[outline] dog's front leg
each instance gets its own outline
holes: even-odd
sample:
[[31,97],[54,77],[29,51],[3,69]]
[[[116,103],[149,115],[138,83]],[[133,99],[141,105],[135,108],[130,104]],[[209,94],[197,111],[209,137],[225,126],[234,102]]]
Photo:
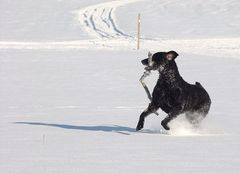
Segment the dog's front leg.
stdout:
[[152,104],[150,103],[147,109],[142,112],[139,118],[139,119],[136,129],[137,131],[141,130],[144,126],[145,118],[149,115],[153,113],[157,113],[156,112],[158,108]]
[[141,130],[144,126],[145,118],[152,113],[151,112],[148,107],[146,110],[142,112],[139,118],[138,125],[137,123],[136,131],[137,131]]

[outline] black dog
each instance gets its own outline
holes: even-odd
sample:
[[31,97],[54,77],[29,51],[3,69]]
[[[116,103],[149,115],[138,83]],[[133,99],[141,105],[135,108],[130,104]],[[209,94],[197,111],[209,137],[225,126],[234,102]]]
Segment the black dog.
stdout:
[[199,82],[196,82],[195,85],[190,84],[183,80],[179,73],[175,60],[178,55],[175,51],[171,51],[167,52],[161,52],[155,53],[152,57],[152,65],[148,67],[148,59],[142,60],[142,64],[147,66],[145,69],[150,70],[159,70],[159,78],[155,87],[152,94],[152,100],[148,107],[140,116],[138,124],[136,129],[137,131],[142,129],[144,125],[145,118],[152,113],[156,112],[160,108],[169,115],[160,123],[166,130],[170,130],[168,123],[179,115],[185,113],[186,117],[191,123],[196,124],[200,122],[208,113],[210,108],[211,102],[209,95]]

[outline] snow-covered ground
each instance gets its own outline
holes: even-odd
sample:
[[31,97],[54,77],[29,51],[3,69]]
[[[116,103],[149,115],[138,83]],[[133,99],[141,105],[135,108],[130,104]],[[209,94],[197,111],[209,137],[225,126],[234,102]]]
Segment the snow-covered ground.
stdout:
[[[175,0],[167,1],[147,0],[115,1],[85,0],[81,1],[75,0],[63,1],[59,0],[41,1],[26,0],[23,2],[2,0],[0,8],[1,12],[0,19],[0,136],[0,173],[9,174],[27,174],[112,173],[155,173],[183,173],[202,173],[221,174],[238,173],[239,169],[240,155],[239,149],[240,143],[239,129],[240,80],[239,76],[240,72],[240,24],[239,1],[215,0],[203,2],[199,0]],[[135,132],[135,128],[139,115],[148,106],[148,99],[138,80],[143,72],[143,68],[139,61],[146,57],[148,50],[155,51],[176,50],[180,55],[176,60],[181,74],[185,80],[191,83],[198,81],[208,90],[212,100],[212,105],[210,113],[199,129],[194,130],[184,123],[181,117],[172,123],[170,132],[163,131],[160,122],[166,115],[159,110],[160,116],[151,115],[147,118],[145,127],[142,132]],[[142,15],[142,35],[141,50],[137,51],[135,35],[136,17],[139,11]],[[153,73],[147,82],[152,90],[156,81],[157,73]]]

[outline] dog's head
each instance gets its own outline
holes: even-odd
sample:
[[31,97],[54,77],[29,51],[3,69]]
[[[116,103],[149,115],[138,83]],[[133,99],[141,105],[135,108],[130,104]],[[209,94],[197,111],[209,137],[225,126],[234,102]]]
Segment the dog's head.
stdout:
[[158,70],[160,71],[164,69],[166,65],[173,61],[177,58],[178,54],[178,53],[174,51],[170,51],[168,52],[158,52],[152,55],[150,54],[148,54],[148,58],[141,61],[143,65],[147,66],[146,67],[145,69],[150,70]]

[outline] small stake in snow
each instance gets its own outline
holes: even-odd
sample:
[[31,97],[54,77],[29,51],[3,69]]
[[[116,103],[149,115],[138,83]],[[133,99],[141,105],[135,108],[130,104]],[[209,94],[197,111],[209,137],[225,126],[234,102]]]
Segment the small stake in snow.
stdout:
[[43,146],[45,143],[45,134],[43,134],[42,139]]
[[138,15],[138,19],[137,23],[138,25],[137,30],[138,28],[137,39],[137,50],[141,49],[140,48],[140,25],[141,21],[140,16],[140,12]]

